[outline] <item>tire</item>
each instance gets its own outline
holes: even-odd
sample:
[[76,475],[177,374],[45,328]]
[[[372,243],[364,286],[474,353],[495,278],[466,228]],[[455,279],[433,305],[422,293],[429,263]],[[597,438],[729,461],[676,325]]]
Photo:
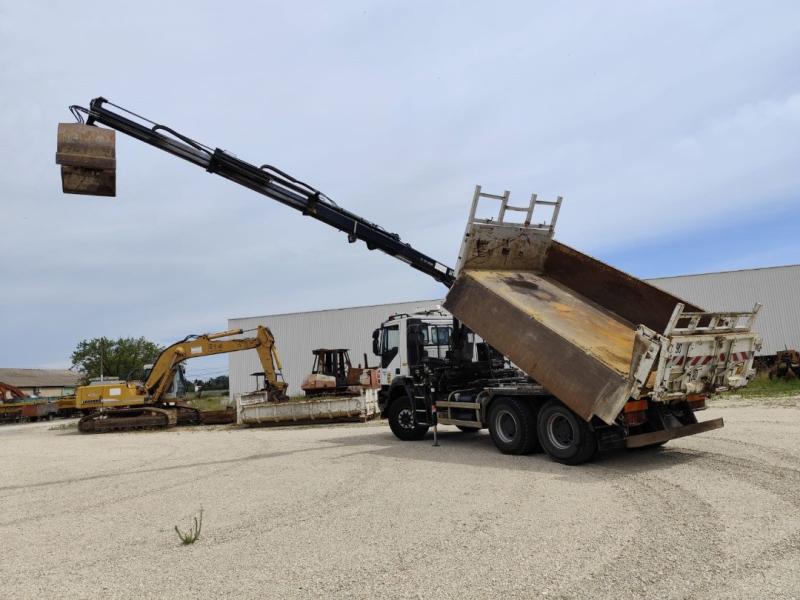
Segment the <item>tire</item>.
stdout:
[[480,428],[475,427],[471,427],[458,425],[457,428],[463,432],[464,433],[469,433],[471,434],[480,432]]
[[491,404],[489,412],[489,431],[493,442],[501,453],[515,455],[524,455],[533,453],[541,450],[536,431],[536,415],[531,405],[527,402],[514,398],[499,398]]
[[544,450],[553,461],[569,465],[577,465],[591,460],[597,451],[597,443],[596,436],[587,423],[556,399],[552,399],[543,406],[538,415],[537,424],[537,429],[540,442]]
[[410,399],[406,396],[400,396],[393,401],[389,407],[388,416],[389,425],[391,430],[398,439],[405,441],[413,441],[422,439],[428,431],[429,426],[416,424],[414,420],[414,416]]

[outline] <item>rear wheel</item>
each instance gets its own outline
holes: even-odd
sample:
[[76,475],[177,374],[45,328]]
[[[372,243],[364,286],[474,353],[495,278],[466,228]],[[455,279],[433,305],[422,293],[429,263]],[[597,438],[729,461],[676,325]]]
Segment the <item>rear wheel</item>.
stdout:
[[429,429],[428,425],[417,424],[410,399],[406,396],[402,396],[395,399],[390,406],[388,413],[388,419],[390,428],[396,437],[405,441],[410,441],[419,440],[423,438]]
[[597,450],[597,441],[594,433],[586,422],[557,400],[553,399],[547,402],[540,411],[538,416],[537,429],[541,445],[551,459],[562,464],[575,465],[588,461],[593,457]]
[[489,432],[496,447],[504,454],[523,455],[541,450],[537,437],[535,412],[529,403],[515,398],[499,398],[492,403],[489,413]]

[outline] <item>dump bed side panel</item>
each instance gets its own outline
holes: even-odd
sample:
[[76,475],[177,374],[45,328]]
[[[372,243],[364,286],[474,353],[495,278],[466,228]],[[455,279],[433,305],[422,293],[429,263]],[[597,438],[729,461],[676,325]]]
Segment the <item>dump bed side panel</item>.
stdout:
[[[503,282],[502,272],[496,277],[487,277],[487,272],[462,271],[447,297],[444,306],[453,314],[584,418],[588,420],[594,415],[609,423],[614,420],[629,396],[630,386],[627,375],[616,367],[625,363],[624,371],[629,368],[634,339],[633,330],[580,299],[571,296],[564,290],[559,294],[555,285],[543,285],[536,289],[514,291],[513,286]],[[571,332],[581,333],[572,326],[582,322],[591,322],[595,317],[598,321],[590,334],[582,336],[580,344],[564,337]],[[617,341],[605,347],[607,363],[586,349],[600,339],[612,339]],[[510,277],[518,274],[506,272]]]
[[547,276],[553,279],[634,324],[643,324],[653,330],[663,332],[677,304],[682,302],[688,311],[701,311],[701,309],[628,274],[552,239],[546,251],[543,269]]

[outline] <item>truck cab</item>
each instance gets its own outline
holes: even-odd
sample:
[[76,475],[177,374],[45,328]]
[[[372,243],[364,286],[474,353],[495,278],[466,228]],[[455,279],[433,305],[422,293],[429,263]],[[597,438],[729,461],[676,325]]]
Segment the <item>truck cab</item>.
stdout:
[[393,389],[404,386],[406,381],[411,377],[413,367],[419,365],[423,357],[445,359],[450,348],[450,342],[453,330],[453,317],[441,308],[412,314],[395,314],[373,331],[373,352],[379,359],[381,392],[380,397],[381,410],[384,410]]
[[453,317],[446,311],[439,309],[411,314],[398,314],[390,316],[381,326],[372,333],[372,351],[380,360],[380,373],[381,387],[390,386],[397,377],[410,377],[412,367],[418,365],[424,356],[444,359],[450,348],[450,338],[453,332]]

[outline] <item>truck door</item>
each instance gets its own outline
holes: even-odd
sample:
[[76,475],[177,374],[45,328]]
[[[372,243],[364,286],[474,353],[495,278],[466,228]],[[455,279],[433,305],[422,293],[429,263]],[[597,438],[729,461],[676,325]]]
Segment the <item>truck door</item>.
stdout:
[[400,352],[400,331],[399,324],[394,324],[381,327],[379,342],[381,366],[380,373],[381,385],[389,385],[394,377],[400,374],[400,365],[401,361]]

